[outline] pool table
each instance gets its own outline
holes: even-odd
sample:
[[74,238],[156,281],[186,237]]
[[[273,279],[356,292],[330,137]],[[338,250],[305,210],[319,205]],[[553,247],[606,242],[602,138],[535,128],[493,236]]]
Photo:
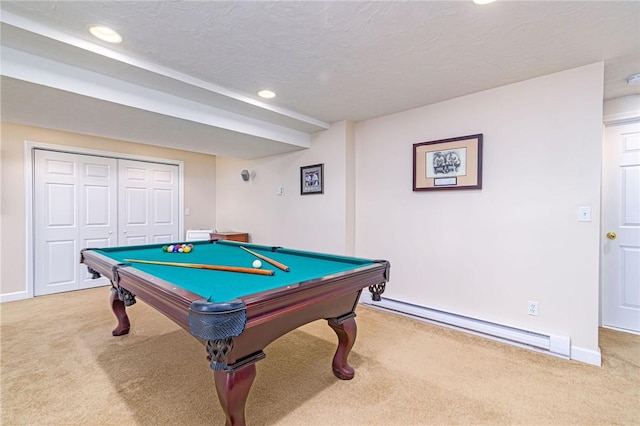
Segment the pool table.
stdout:
[[[256,371],[255,363],[265,357],[264,348],[279,337],[305,324],[318,319],[326,319],[338,337],[338,346],[332,362],[333,374],[341,380],[353,379],[354,372],[347,359],[356,337],[355,310],[362,288],[368,288],[374,300],[379,300],[389,278],[390,263],[384,260],[371,260],[223,240],[189,242],[194,248],[188,253],[164,252],[162,244],[81,250],[81,261],[95,277],[105,276],[112,282],[111,307],[119,323],[111,333],[115,336],[127,334],[131,326],[124,307],[132,305],[139,298],[177,323],[206,345],[207,358],[214,373],[214,380],[219,399],[229,425],[245,424],[245,405]],[[247,268],[244,272],[204,269],[203,265],[226,268]],[[170,266],[154,262],[187,263],[192,266]],[[261,268],[253,268],[252,263],[261,257]],[[278,262],[278,268],[267,260]]]

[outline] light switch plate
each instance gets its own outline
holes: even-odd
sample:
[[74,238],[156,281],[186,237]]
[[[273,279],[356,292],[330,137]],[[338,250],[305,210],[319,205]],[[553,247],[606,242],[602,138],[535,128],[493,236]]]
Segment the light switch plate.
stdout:
[[580,206],[578,210],[578,221],[583,222],[590,222],[591,220],[591,207],[585,206]]

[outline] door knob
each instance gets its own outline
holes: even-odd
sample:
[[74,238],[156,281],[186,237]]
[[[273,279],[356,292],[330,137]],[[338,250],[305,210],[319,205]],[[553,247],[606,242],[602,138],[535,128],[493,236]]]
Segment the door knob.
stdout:
[[617,235],[615,232],[608,232],[606,235],[607,238],[611,240],[612,240],[616,239]]

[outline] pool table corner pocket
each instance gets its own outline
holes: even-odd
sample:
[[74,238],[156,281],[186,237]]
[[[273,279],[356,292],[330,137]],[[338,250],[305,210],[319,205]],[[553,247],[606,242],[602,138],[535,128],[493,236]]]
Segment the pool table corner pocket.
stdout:
[[223,303],[216,303],[201,299],[192,302],[189,309],[189,328],[192,335],[206,341],[206,349],[212,370],[224,370],[227,366],[227,356],[233,348],[233,338],[243,333],[247,319],[245,303],[238,299]]

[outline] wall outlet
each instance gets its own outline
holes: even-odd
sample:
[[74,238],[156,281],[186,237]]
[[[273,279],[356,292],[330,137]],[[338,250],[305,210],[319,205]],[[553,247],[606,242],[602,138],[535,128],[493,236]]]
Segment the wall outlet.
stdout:
[[538,302],[536,301],[529,301],[528,304],[528,314],[532,316],[538,316],[539,311],[538,308]]

